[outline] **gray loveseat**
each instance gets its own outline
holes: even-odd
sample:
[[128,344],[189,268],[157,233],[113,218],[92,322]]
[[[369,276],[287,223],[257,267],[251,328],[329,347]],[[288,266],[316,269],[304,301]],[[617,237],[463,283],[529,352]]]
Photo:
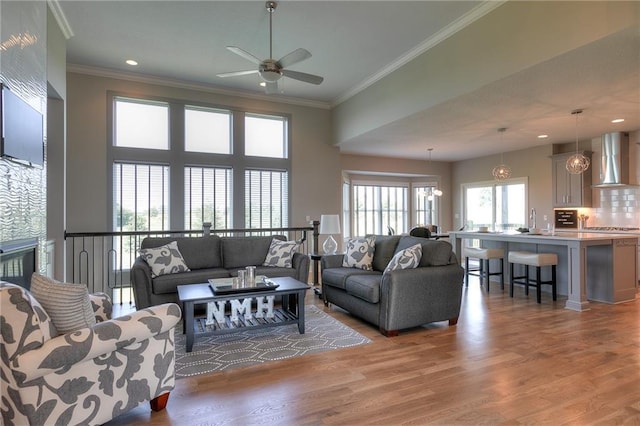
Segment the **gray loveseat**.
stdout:
[[169,302],[178,302],[177,286],[184,284],[203,283],[210,279],[237,276],[237,271],[248,266],[256,266],[256,275],[265,275],[269,277],[292,277],[304,283],[308,281],[310,259],[306,254],[295,252],[293,255],[291,268],[284,267],[262,266],[273,238],[286,241],[284,236],[221,237],[214,235],[201,237],[149,237],[144,239],[141,244],[142,249],[162,246],[177,240],[178,249],[190,271],[173,273],[152,277],[151,269],[145,260],[139,255],[131,269],[131,281],[134,291],[136,308],[140,309]]
[[[399,330],[414,327],[433,322],[448,320],[450,325],[456,325],[459,316],[462,294],[463,270],[452,250],[451,244],[445,241],[398,235],[376,235],[375,240],[375,248],[372,266],[372,271],[342,266],[343,255],[324,256],[321,261],[322,271],[322,294],[326,305],[334,304],[379,327],[381,333],[387,336],[396,336]],[[413,269],[394,270],[382,274],[395,253],[418,243],[422,245],[422,257],[418,266]]]

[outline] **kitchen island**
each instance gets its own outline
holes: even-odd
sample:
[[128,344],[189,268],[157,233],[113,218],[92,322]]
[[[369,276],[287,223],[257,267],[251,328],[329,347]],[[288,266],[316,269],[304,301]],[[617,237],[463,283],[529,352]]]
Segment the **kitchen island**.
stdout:
[[[635,299],[637,286],[636,263],[636,249],[638,238],[628,234],[580,232],[559,232],[534,235],[526,233],[510,232],[483,232],[451,231],[449,235],[451,243],[460,261],[464,261],[461,256],[463,244],[468,246],[477,245],[484,247],[499,247],[505,249],[505,263],[507,263],[508,251],[552,252],[558,254],[557,279],[558,293],[567,296],[565,308],[577,311],[589,310],[589,300],[610,303],[618,303]],[[509,268],[505,266],[505,281],[508,282]]]

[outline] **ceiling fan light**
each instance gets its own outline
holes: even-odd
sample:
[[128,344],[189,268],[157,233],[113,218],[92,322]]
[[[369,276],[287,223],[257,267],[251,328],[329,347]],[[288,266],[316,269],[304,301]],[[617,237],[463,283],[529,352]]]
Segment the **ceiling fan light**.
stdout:
[[278,81],[282,76],[280,72],[274,71],[265,70],[260,72],[260,75],[263,80],[268,83],[272,83]]

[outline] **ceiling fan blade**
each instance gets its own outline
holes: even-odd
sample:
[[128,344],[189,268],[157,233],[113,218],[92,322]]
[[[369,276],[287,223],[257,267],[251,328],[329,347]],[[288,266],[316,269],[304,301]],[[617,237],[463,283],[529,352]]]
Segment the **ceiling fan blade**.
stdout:
[[286,70],[281,70],[282,74],[287,77],[291,78],[305,82],[318,85],[322,83],[324,79],[319,76],[296,71]]
[[277,94],[278,92],[278,85],[277,81],[275,82],[270,82],[266,83],[265,89],[265,93],[268,94]]
[[302,48],[298,48],[281,58],[277,63],[281,68],[285,68],[294,64],[300,62],[309,58],[312,56],[310,52]]
[[261,65],[262,61],[253,55],[242,49],[238,47],[234,46],[227,46],[226,48],[230,51],[256,64]]
[[243,71],[238,71],[232,72],[222,73],[215,75],[218,77],[223,77],[221,78],[247,75],[257,73],[258,73],[258,70],[247,70]]

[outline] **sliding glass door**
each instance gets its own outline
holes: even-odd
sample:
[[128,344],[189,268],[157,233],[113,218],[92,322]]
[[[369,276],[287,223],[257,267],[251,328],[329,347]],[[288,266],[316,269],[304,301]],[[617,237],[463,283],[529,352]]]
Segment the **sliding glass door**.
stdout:
[[514,229],[527,224],[527,178],[512,179],[507,182],[485,182],[463,185],[465,230],[477,230],[479,226],[486,226],[493,230],[505,230]]

